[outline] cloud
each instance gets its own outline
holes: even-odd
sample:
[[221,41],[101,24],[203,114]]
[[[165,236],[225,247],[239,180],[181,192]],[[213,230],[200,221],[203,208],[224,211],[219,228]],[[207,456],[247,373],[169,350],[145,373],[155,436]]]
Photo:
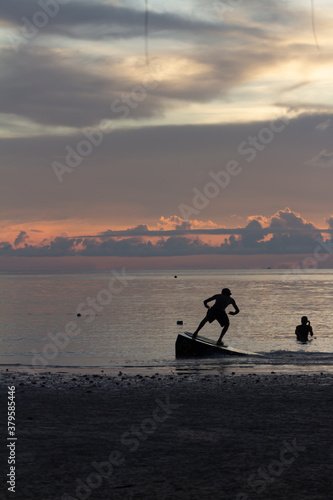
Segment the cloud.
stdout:
[[[312,37],[308,6],[299,2],[266,1],[235,2],[223,20],[212,0],[194,0],[190,2],[150,3],[148,41],[150,63],[157,61],[159,65],[153,75],[158,83],[141,102],[135,102],[128,115],[112,110],[111,105],[116,99],[120,106],[130,98],[133,88],[142,83],[152,69],[145,62],[144,2],[109,0],[67,2],[27,44],[22,41],[22,16],[32,21],[42,2],[27,0],[1,2],[0,117],[2,182],[6,186],[0,200],[3,217],[17,234],[17,228],[42,227],[48,236],[47,224],[56,222],[60,235],[73,234],[73,226],[82,234],[96,223],[96,232],[111,228],[108,232],[83,241],[75,238],[69,248],[59,239],[33,246],[24,240],[10,251],[37,254],[90,252],[143,252],[193,251],[209,251],[200,238],[218,233],[229,238],[219,252],[248,252],[269,251],[267,229],[271,224],[277,239],[271,244],[282,245],[298,245],[297,234],[306,230],[303,238],[310,238],[310,228],[300,225],[293,231],[285,231],[300,221],[297,212],[320,221],[331,210],[333,169],[303,168],[304,161],[319,151],[325,154],[318,161],[319,165],[331,166],[331,153],[325,150],[324,135],[331,122],[328,68],[332,65],[329,37],[323,36],[327,44],[319,59]],[[68,147],[76,151],[88,127],[96,128],[105,117],[114,125],[113,133],[103,135],[101,144],[59,183],[51,166],[53,161],[65,162]],[[194,192],[203,191],[210,180],[210,172],[224,171],[231,158],[240,164],[241,174],[230,179],[229,185],[188,221],[181,217],[180,204],[193,206]],[[259,131],[270,126],[276,100],[284,116],[288,106],[299,113],[281,133],[277,133],[258,149],[252,148],[256,157],[250,163],[238,146],[258,137]],[[231,229],[232,237],[224,230],[235,213],[244,227]],[[13,33],[20,38],[22,43],[15,52],[7,35]],[[166,221],[153,233],[148,229],[163,213]],[[328,9],[320,23],[323,35],[330,22]],[[292,206],[294,215],[273,213],[284,206]],[[287,88],[292,94],[283,95],[291,102],[280,102],[281,92]],[[171,239],[166,247],[167,238],[184,237],[186,241]],[[128,228],[127,232],[115,231],[111,227]],[[166,242],[157,247],[157,238]],[[261,214],[248,220],[248,214]],[[202,228],[212,232],[199,233]]]
[[247,218],[250,222],[254,220],[255,221],[259,222],[261,226],[262,227],[266,226],[266,228],[269,224],[269,220],[268,218],[261,215],[254,215],[252,216],[248,216]]
[[[0,112],[9,115],[16,115],[32,121],[38,124],[74,127],[83,127],[96,126],[103,119],[121,120],[124,115],[120,102],[131,96],[132,89],[144,81],[149,86],[158,85],[153,73],[151,74],[144,67],[137,80],[134,72],[130,72],[126,64],[111,56],[103,60],[85,61],[84,56],[77,53],[67,53],[43,48],[27,47],[14,57],[10,50],[3,50],[0,56],[0,65],[7,70],[0,77]],[[132,107],[127,106],[128,113],[132,119],[149,118],[161,113],[163,106],[163,102],[158,102],[151,97],[138,102],[132,99]]]
[[326,219],[326,223],[327,222],[330,229],[333,229],[333,216],[330,216],[330,217]]
[[[103,118],[116,121],[126,119],[136,120],[157,118],[174,109],[181,109],[189,103],[208,103],[226,96],[233,87],[250,82],[255,73],[275,64],[281,56],[278,54],[260,51],[260,58],[256,53],[258,44],[254,43],[235,57],[231,54],[218,50],[214,45],[171,54],[164,54],[154,59],[152,66],[147,69],[143,59],[134,61],[132,55],[125,55],[122,59],[109,55],[91,58],[79,51],[25,46],[14,58],[11,49],[3,49],[0,56],[0,65],[5,69],[0,80],[0,112],[12,116],[21,117],[37,124],[71,127],[85,127],[96,126]],[[147,97],[138,102],[133,97],[134,89],[142,85]]]
[[181,222],[180,223],[175,225],[175,229],[178,230],[187,230],[191,229],[191,225],[190,221],[185,221],[185,220]]
[[20,231],[20,232],[16,238],[14,242],[14,246],[16,247],[25,242],[29,237],[25,231]]
[[200,221],[195,219],[193,220],[185,220],[180,217],[176,215],[174,215],[166,218],[161,216],[158,222],[158,226],[160,226],[162,230],[166,230],[187,231],[193,229],[203,229],[218,228],[217,224],[211,221]]
[[[260,242],[264,237],[265,233],[259,220],[251,220],[246,226],[243,232],[239,241],[244,248],[249,248],[254,246],[259,248]],[[235,243],[235,240],[232,241]]]
[[[246,229],[251,228],[256,230],[249,235],[244,234],[241,239],[242,247],[266,253],[309,253],[313,252],[316,245],[316,238],[320,236],[320,232],[311,222],[307,222],[300,214],[287,208],[277,211],[274,215],[269,218],[265,218],[258,216],[247,225]],[[271,234],[270,238],[263,240],[263,236]]]
[[[40,125],[54,125],[66,127],[84,127],[96,125],[100,120],[107,118],[118,121],[124,114],[110,111],[111,102],[130,92],[148,76],[144,55],[144,14],[143,10],[98,1],[91,3],[81,1],[61,6],[59,11],[29,44],[23,45],[15,55],[10,44],[1,51],[0,64],[3,69],[0,84],[0,111],[20,123],[19,118],[24,118]],[[260,75],[270,75],[286,54],[285,32],[277,30],[278,23],[300,23],[300,12],[280,6],[281,2],[270,2],[263,10],[261,2],[243,3],[237,10],[241,15],[230,23],[222,23],[216,13],[200,20],[198,16],[182,15],[156,9],[150,11],[151,60],[158,60],[160,71],[158,75],[159,84],[140,105],[131,108],[130,120],[159,118],[174,110],[186,108],[189,103],[210,103],[216,100],[229,98],[230,92],[243,85],[253,85]],[[39,9],[38,3],[27,0],[17,0],[13,2],[1,2],[0,17],[13,26],[21,26],[23,16],[30,21]],[[305,65],[308,56],[307,45],[295,44],[289,52],[291,59],[303,60]],[[92,49],[69,41],[63,37],[77,38],[85,42],[91,40],[101,40]],[[123,38],[127,48],[121,48],[121,58],[108,40]],[[170,44],[169,40],[181,39],[181,44]],[[212,7],[206,3],[203,13]],[[133,38],[142,38],[138,44]]]
[[30,257],[41,257],[50,256],[54,257],[73,256],[78,254],[75,251],[75,247],[80,240],[70,239],[65,238],[61,237],[57,237],[49,243],[42,245],[29,245],[25,243],[23,247],[15,248],[7,242],[0,242],[0,256],[7,256]]
[[22,248],[15,248],[7,242],[0,243],[0,256],[37,257],[91,256],[149,257],[181,256],[190,255],[242,255],[265,254],[312,253],[315,246],[315,239],[288,235],[274,236],[267,241],[258,242],[255,238],[249,238],[245,231],[240,239],[232,235],[219,246],[208,244],[198,237],[192,238],[181,236],[172,236],[161,239],[154,243],[150,240],[145,241],[140,238],[126,238],[118,239],[110,238],[105,241],[90,239],[83,240],[80,248],[76,250],[77,240],[57,238],[49,244],[41,246],[26,245]]
[[327,120],[319,124],[314,128],[318,130],[322,130],[324,131],[330,128],[332,121],[331,119],[327,119]]
[[118,231],[108,230],[103,232],[98,235],[99,236],[103,238],[107,237],[113,237],[119,235],[134,235],[132,236],[139,235],[144,235],[145,233],[149,233],[149,229],[147,225],[145,224],[140,224],[135,227],[127,229],[122,231]]
[[[243,254],[250,253],[304,253],[313,252],[316,245],[316,237],[320,236],[320,232],[312,223],[308,222],[297,213],[291,210],[288,207],[277,212],[272,216],[268,218],[259,215],[250,217],[250,221],[242,231],[239,239],[233,235],[226,241],[235,251]],[[270,235],[268,239],[266,235]]]
[[[130,6],[116,5],[100,1],[94,1],[94,3],[80,1],[72,2],[59,8],[56,15],[51,16],[47,25],[47,29],[40,29],[39,36],[54,34],[77,39],[101,40],[110,38],[115,39],[144,37],[145,25],[144,3],[141,10]],[[210,33],[223,32],[230,34],[238,31],[258,36],[263,30],[258,26],[243,26],[235,24],[222,24],[216,14],[208,19],[190,16],[185,14],[174,13],[164,9],[159,12],[158,7],[149,10],[149,18],[148,33],[155,38],[165,39],[176,38],[185,40],[189,37],[198,38]],[[21,32],[25,25],[34,25],[35,13],[42,10],[34,2],[27,0],[15,0],[15,2],[8,2],[1,4],[0,15],[2,19],[12,26],[19,27]],[[29,22],[23,21],[23,16]]]
[[170,229],[188,230],[192,228],[192,222],[180,218],[179,216],[174,215],[167,218],[161,216],[159,220],[158,225],[159,226],[164,230],[165,228]]
[[311,231],[315,229],[314,225],[310,222],[306,222],[300,215],[300,214],[291,210],[288,207],[283,210],[280,210],[269,219],[269,229],[275,230],[278,229],[286,229],[284,230],[293,229],[304,229],[305,231],[309,230]]
[[333,152],[329,152],[325,149],[321,151],[318,155],[311,159],[306,161],[304,164],[309,166],[321,168],[329,168],[333,167]]
[[[317,243],[317,238],[321,236],[321,230],[305,220],[298,214],[287,208],[278,212],[269,219],[269,225],[265,227],[258,220],[252,219],[244,228],[190,229],[186,228],[170,230],[149,230],[145,224],[123,231],[106,231],[97,236],[57,237],[49,242],[43,242],[39,245],[31,245],[25,244],[24,247],[16,248],[8,243],[4,242],[0,245],[0,255],[11,256],[47,256],[51,257],[70,256],[111,256],[134,257],[156,257],[194,255],[233,255],[313,253]],[[226,235],[224,242],[219,245],[205,242],[199,235]]]
[[[160,117],[172,109],[180,108],[190,102],[207,103],[227,94],[233,86],[248,80],[250,67],[252,72],[269,63],[269,56],[256,59],[251,51],[233,60],[226,54],[222,54],[216,49],[191,51],[158,59],[158,65],[147,69],[144,63],[133,65],[133,59],[129,56],[121,60],[110,55],[87,61],[85,55],[79,52],[75,52],[34,47],[24,47],[14,58],[10,49],[3,50],[0,57],[0,64],[5,69],[0,80],[0,112],[12,116],[21,117],[37,124],[82,128],[96,126],[104,119],[116,121],[127,119],[136,120]],[[143,94],[135,94],[135,88],[143,87]],[[139,102],[134,98],[139,95]]]
[[300,81],[302,82],[298,82],[290,86],[288,86],[282,89],[282,92],[290,92],[296,90],[310,84],[312,82],[306,81]]

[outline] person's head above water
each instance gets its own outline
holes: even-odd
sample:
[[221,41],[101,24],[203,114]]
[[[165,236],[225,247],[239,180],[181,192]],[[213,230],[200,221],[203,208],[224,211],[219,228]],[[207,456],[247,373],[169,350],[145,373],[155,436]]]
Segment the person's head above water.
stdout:
[[222,295],[232,296],[230,295],[232,295],[230,289],[226,288],[222,289],[222,293],[221,291]]
[[308,318],[306,316],[302,316],[301,321],[302,325],[306,325],[308,321]]

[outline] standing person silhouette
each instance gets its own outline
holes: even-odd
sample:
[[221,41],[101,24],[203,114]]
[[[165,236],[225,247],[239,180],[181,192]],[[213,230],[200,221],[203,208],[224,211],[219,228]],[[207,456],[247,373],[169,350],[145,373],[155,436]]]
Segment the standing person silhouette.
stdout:
[[[227,306],[231,304],[234,307],[235,311],[230,311],[229,314],[231,315],[235,315],[239,313],[239,309],[234,299],[231,298],[231,291],[227,288],[223,288],[221,294],[217,294],[209,298],[204,301],[204,306],[208,309],[207,313],[205,317],[200,323],[195,332],[193,333],[192,338],[194,340],[199,332],[207,322],[211,323],[215,320],[217,320],[221,326],[222,330],[219,338],[216,345],[223,345],[222,339],[229,327],[230,322],[227,314],[225,310]],[[211,308],[207,304],[215,299],[215,303]]]
[[306,316],[301,317],[301,325],[298,325],[295,330],[295,333],[298,341],[306,342],[309,340],[308,335],[310,334],[312,338],[313,334],[313,331],[310,322]]

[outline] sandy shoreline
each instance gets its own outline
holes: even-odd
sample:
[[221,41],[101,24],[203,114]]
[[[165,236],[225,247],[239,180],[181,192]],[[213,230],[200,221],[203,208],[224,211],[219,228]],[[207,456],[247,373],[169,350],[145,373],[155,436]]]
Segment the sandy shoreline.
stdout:
[[[270,374],[218,375],[162,375],[157,373],[147,376],[140,375],[80,374],[1,372],[2,444],[1,451],[2,477],[0,498],[45,500],[64,499],[142,499],[146,500],[199,499],[243,500],[254,499],[293,499],[302,500],[331,498],[333,489],[332,394],[333,375],[329,374],[299,375]],[[16,494],[6,492],[7,456],[7,387],[13,385],[16,389]]]
[[91,375],[96,374],[114,377],[120,373],[130,376],[135,376],[139,374],[143,376],[151,376],[158,372],[162,376],[180,376],[184,375],[193,376],[211,376],[250,375],[257,374],[262,376],[271,374],[284,375],[317,375],[322,373],[333,376],[333,364],[300,364],[262,363],[240,364],[234,361],[228,364],[222,363],[218,360],[214,363],[188,363],[183,360],[180,363],[172,365],[135,365],[108,367],[100,366],[96,367],[84,366],[60,366],[32,367],[28,365],[9,365],[4,364],[0,365],[0,373],[5,372],[39,375],[51,374],[67,376],[71,374],[78,376]]

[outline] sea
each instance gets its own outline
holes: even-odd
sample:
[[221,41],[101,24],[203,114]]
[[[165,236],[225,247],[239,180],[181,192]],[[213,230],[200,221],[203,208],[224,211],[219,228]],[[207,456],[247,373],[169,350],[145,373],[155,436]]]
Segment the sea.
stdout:
[[[75,372],[92,372],[143,374],[211,374],[288,373],[293,374],[333,372],[333,270],[286,270],[282,269],[234,270],[132,271],[124,269],[114,269],[106,272],[83,274],[0,274],[0,368],[12,370]],[[175,359],[175,342],[178,334],[185,331],[193,332],[206,313],[202,301],[218,293],[225,287],[230,288],[240,311],[238,315],[230,317],[230,327],[223,340],[228,346],[255,353],[247,356],[212,356],[204,358]],[[304,314],[310,319],[314,333],[313,340],[305,344],[297,342],[294,331]],[[220,331],[219,323],[207,323],[200,334],[217,341]]]

